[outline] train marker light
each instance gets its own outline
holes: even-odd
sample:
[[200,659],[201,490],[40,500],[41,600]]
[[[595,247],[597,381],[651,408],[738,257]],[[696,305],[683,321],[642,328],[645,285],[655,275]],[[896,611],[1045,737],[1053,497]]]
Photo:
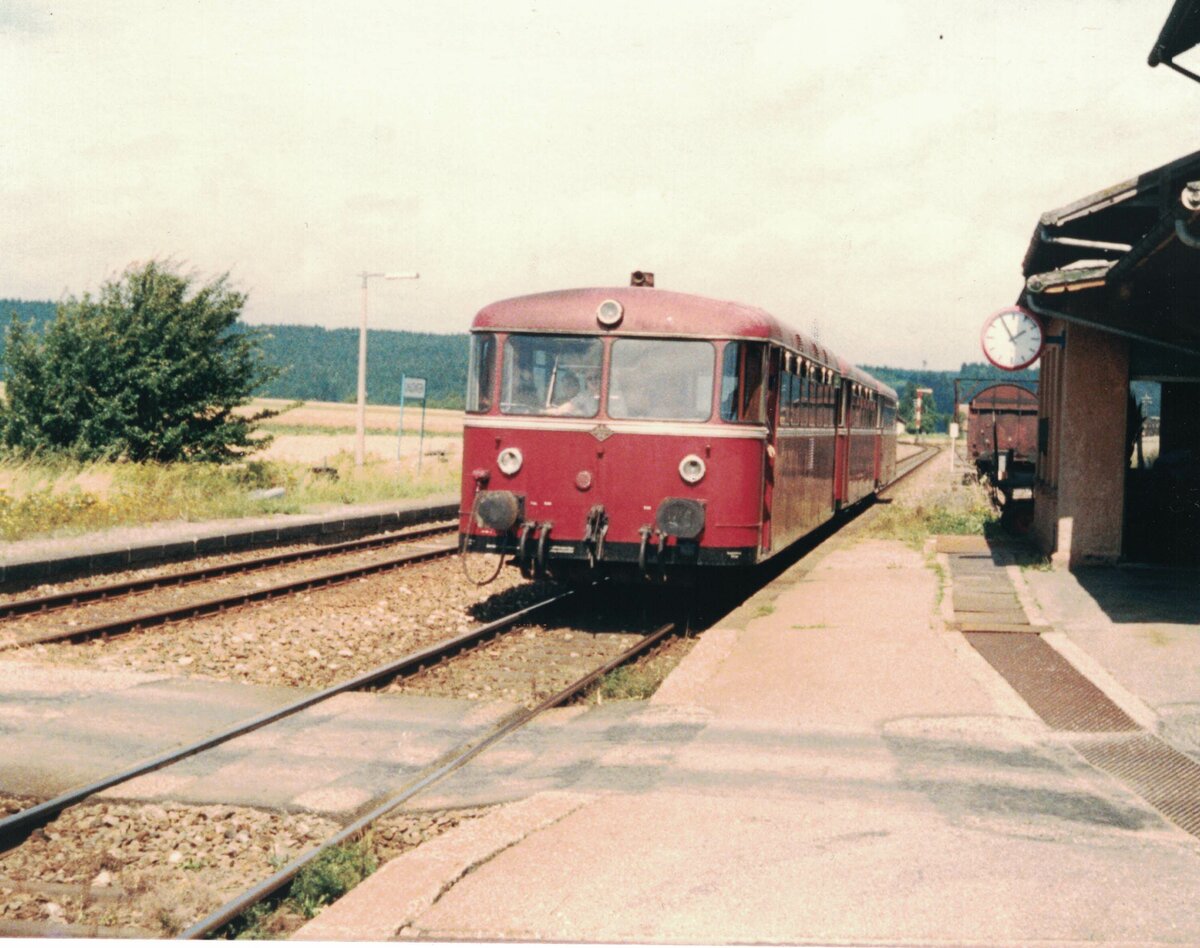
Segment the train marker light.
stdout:
[[617,300],[609,299],[602,302],[597,309],[597,320],[604,328],[614,328],[620,323],[623,316],[623,307]]
[[475,517],[478,526],[489,528],[499,533],[504,533],[516,524],[522,513],[521,500],[510,491],[484,491],[477,497]]
[[497,465],[504,475],[513,476],[521,469],[523,462],[523,456],[521,451],[517,448],[513,447],[502,449],[497,458]]
[[575,485],[579,491],[587,491],[592,485],[593,481],[593,477],[590,471],[582,470],[577,473],[575,480]]
[[705,462],[697,455],[691,454],[682,459],[679,466],[679,473],[684,482],[690,484],[696,484],[705,476],[706,470]]
[[705,519],[705,510],[702,503],[688,498],[667,498],[661,502],[656,513],[656,524],[663,534],[686,540],[695,540],[703,530]]

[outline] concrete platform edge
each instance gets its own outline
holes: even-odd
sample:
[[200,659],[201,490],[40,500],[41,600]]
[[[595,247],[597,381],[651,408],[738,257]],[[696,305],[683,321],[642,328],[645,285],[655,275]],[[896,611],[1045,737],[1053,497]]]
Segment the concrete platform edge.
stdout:
[[590,795],[551,791],[499,808],[477,820],[460,826],[390,861],[353,890],[352,896],[335,903],[291,936],[292,940],[317,941],[384,941],[394,938],[404,927],[416,919],[471,870],[542,829],[564,819],[594,798]]
[[430,499],[380,507],[360,508],[358,513],[341,510],[322,515],[282,515],[265,524],[263,518],[248,518],[242,528],[226,523],[216,527],[204,523],[179,525],[178,533],[167,539],[160,538],[137,544],[106,541],[102,535],[84,535],[69,543],[74,548],[57,555],[33,554],[8,558],[0,564],[0,584],[30,584],[48,582],[65,577],[115,572],[162,559],[180,559],[331,537],[335,534],[371,533],[397,529],[431,521],[457,518],[460,503],[441,495]]

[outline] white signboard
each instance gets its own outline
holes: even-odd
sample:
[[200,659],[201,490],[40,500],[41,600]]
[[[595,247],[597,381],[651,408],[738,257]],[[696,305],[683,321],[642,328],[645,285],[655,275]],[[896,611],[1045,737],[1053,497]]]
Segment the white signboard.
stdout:
[[426,394],[426,379],[413,377],[405,377],[403,383],[403,398],[406,400],[424,399]]

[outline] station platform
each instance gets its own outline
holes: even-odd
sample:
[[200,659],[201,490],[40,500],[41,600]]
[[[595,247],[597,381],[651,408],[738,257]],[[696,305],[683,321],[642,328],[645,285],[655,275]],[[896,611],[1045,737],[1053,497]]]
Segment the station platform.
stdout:
[[[1158,741],[1195,768],[1200,666],[1200,615],[1193,574],[1176,576],[1115,570],[1084,576],[1016,567],[1004,550],[953,537],[918,552],[898,542],[853,537],[853,530],[804,559],[702,638],[650,702],[629,712],[573,710],[499,745],[415,802],[422,808],[502,804],[391,862],[296,933],[297,939],[685,943],[957,944],[1194,943],[1200,940],[1200,840],[1136,779],[1094,763],[1093,749],[1114,741]],[[1059,705],[1077,678],[1117,722],[1070,719]],[[1004,662],[1009,641],[1051,653],[1017,665],[1050,675],[1049,699]],[[1199,799],[1186,774],[1171,792],[1185,803]]]
[[113,529],[95,533],[9,542],[0,546],[0,586],[22,585],[55,581],[69,577],[126,570],[159,562],[284,544],[329,540],[354,535],[389,531],[424,522],[457,518],[459,505],[457,493],[419,499],[364,505],[341,506],[324,512],[307,514],[287,514],[198,522],[172,522]]

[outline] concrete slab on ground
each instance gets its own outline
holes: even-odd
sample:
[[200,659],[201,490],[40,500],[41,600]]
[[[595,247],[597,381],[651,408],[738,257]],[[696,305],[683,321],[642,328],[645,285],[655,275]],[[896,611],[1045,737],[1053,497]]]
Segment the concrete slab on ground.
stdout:
[[[514,708],[508,704],[403,697],[396,695],[344,694],[218,747],[106,791],[111,798],[209,803],[216,802],[272,808],[309,808],[338,816],[396,788],[451,748],[482,732]],[[31,663],[0,662],[0,792],[47,799],[277,709],[309,693],[299,689],[133,674],[43,668]]]

